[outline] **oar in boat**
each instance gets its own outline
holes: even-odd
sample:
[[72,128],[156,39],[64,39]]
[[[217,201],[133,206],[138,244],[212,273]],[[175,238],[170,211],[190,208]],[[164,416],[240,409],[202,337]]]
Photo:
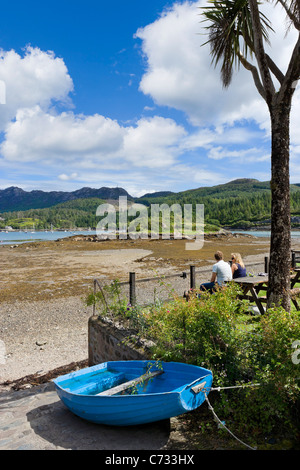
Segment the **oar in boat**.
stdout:
[[133,387],[142,382],[145,382],[152,378],[153,378],[165,372],[162,370],[146,373],[137,378],[124,383],[107,390],[96,394],[98,396],[109,396],[113,395],[118,394],[127,390],[128,388]]

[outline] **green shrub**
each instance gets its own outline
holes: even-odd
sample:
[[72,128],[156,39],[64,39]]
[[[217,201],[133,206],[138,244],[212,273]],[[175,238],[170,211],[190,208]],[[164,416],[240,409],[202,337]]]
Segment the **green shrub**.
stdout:
[[[237,288],[233,285],[212,295],[204,293],[199,300],[196,295],[187,302],[181,298],[159,307],[154,307],[145,313],[148,325],[147,333],[157,345],[153,353],[155,358],[192,363],[212,370],[214,378],[213,386],[222,388],[215,401],[215,410],[234,429],[255,434],[266,434],[280,429],[281,432],[295,432],[299,423],[300,392],[299,387],[299,366],[292,362],[292,343],[300,338],[300,319],[299,312],[288,313],[282,308],[271,309],[263,316],[254,317],[244,314],[248,306],[237,299]],[[232,386],[244,387],[228,390],[224,388]]]
[[[257,431],[271,432],[280,428],[289,432],[296,431],[299,420],[300,390],[299,385],[299,366],[292,361],[293,350],[292,343],[300,338],[300,319],[299,312],[288,313],[282,308],[273,308],[260,318],[260,322],[254,333],[243,334],[243,343],[244,357],[241,365],[246,371],[250,381],[260,382],[260,387],[248,389],[245,393],[244,411],[239,413],[239,422],[243,421]],[[246,410],[247,405],[251,404],[251,412]]]
[[[261,316],[246,315],[248,303],[238,300],[238,287],[232,284],[212,295],[204,292],[199,299],[196,291],[188,301],[173,294],[173,299],[166,303],[162,302],[148,307],[130,307],[121,296],[116,282],[109,289],[112,302],[110,309],[118,319],[122,318],[133,326],[141,334],[154,342],[153,358],[168,361],[188,362],[211,370],[213,374],[213,388],[221,387],[220,392],[215,391],[211,393],[217,415],[226,420],[226,424],[231,430],[254,435],[271,433],[276,431],[294,433],[299,429],[300,415],[299,365],[292,361],[293,343],[300,340],[300,316],[298,311],[288,313],[282,308],[269,309],[265,315]],[[90,302],[96,299],[91,295]]]
[[174,297],[173,301],[158,306],[154,306],[145,313],[148,325],[147,334],[154,340],[157,345],[155,353],[158,354],[158,349],[164,359],[183,361],[203,366],[208,368],[222,364],[226,357],[232,357],[232,341],[236,323],[235,318],[238,311],[242,308],[242,304],[237,298],[237,288],[231,286],[225,291],[220,290],[212,296],[208,293],[204,293],[199,300],[196,292],[187,303],[185,299]]
[[121,291],[120,284],[118,280],[114,280],[110,285],[104,285],[103,287],[99,285],[100,289],[95,292],[91,292],[86,296],[85,301],[86,305],[90,306],[94,305],[99,312],[100,316],[111,316],[113,317],[124,316],[125,312],[130,308],[128,302],[124,296],[122,296]]

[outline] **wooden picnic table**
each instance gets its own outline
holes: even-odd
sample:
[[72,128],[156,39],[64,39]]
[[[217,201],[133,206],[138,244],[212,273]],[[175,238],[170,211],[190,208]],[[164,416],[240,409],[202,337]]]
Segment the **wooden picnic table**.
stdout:
[[266,297],[259,297],[258,294],[261,291],[266,291],[268,282],[268,276],[248,276],[246,277],[236,278],[232,280],[241,286],[242,290],[242,294],[238,297],[241,299],[249,300],[249,302],[254,302],[258,308],[260,313],[263,314],[266,312],[261,302],[266,302]]
[[[258,293],[264,290],[267,294],[268,276],[246,276],[248,277],[236,278],[232,280],[241,286],[243,293],[238,297],[241,299],[245,299],[255,303],[261,314],[265,314],[265,310],[262,304],[267,302],[267,295],[259,297]],[[294,288],[295,284],[300,282],[300,268],[294,268],[291,274],[291,290]],[[296,295],[291,297],[291,299],[295,306],[298,311],[300,310],[297,300]]]
[[[291,275],[291,289],[293,288],[295,284],[300,282],[300,268],[294,268]],[[295,275],[292,274],[295,273]]]

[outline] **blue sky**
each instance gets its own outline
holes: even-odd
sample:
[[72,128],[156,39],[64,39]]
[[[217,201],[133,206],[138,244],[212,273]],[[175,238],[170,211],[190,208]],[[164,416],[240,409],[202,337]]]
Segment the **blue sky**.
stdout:
[[[200,47],[205,40],[199,7],[205,4],[204,0],[181,2],[157,0],[137,0],[105,2],[103,0],[17,1],[1,5],[0,52],[0,189],[15,185],[26,190],[38,189],[70,191],[84,187],[121,186],[134,196],[161,190],[179,191],[218,184],[245,177],[266,181],[270,178],[270,141],[269,118],[265,103],[261,100],[247,71],[241,69],[234,77],[232,85],[226,92],[222,87],[218,70],[211,66],[208,47]],[[278,34],[273,36],[271,54],[284,71],[295,39],[293,31],[285,38],[284,12],[267,4],[266,9]],[[296,89],[291,124],[291,182],[300,182],[299,93]]]

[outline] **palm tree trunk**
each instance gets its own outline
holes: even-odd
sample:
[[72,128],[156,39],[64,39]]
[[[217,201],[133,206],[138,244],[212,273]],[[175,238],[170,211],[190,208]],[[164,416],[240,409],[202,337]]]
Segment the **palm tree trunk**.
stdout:
[[281,100],[274,105],[270,107],[272,135],[271,176],[271,190],[272,198],[271,221],[271,235],[270,254],[269,275],[268,298],[267,309],[274,304],[277,306],[281,305],[285,310],[290,311],[290,296],[289,292],[290,286],[291,252],[290,217],[290,185],[289,162],[289,137],[290,97],[285,97],[285,100]]

